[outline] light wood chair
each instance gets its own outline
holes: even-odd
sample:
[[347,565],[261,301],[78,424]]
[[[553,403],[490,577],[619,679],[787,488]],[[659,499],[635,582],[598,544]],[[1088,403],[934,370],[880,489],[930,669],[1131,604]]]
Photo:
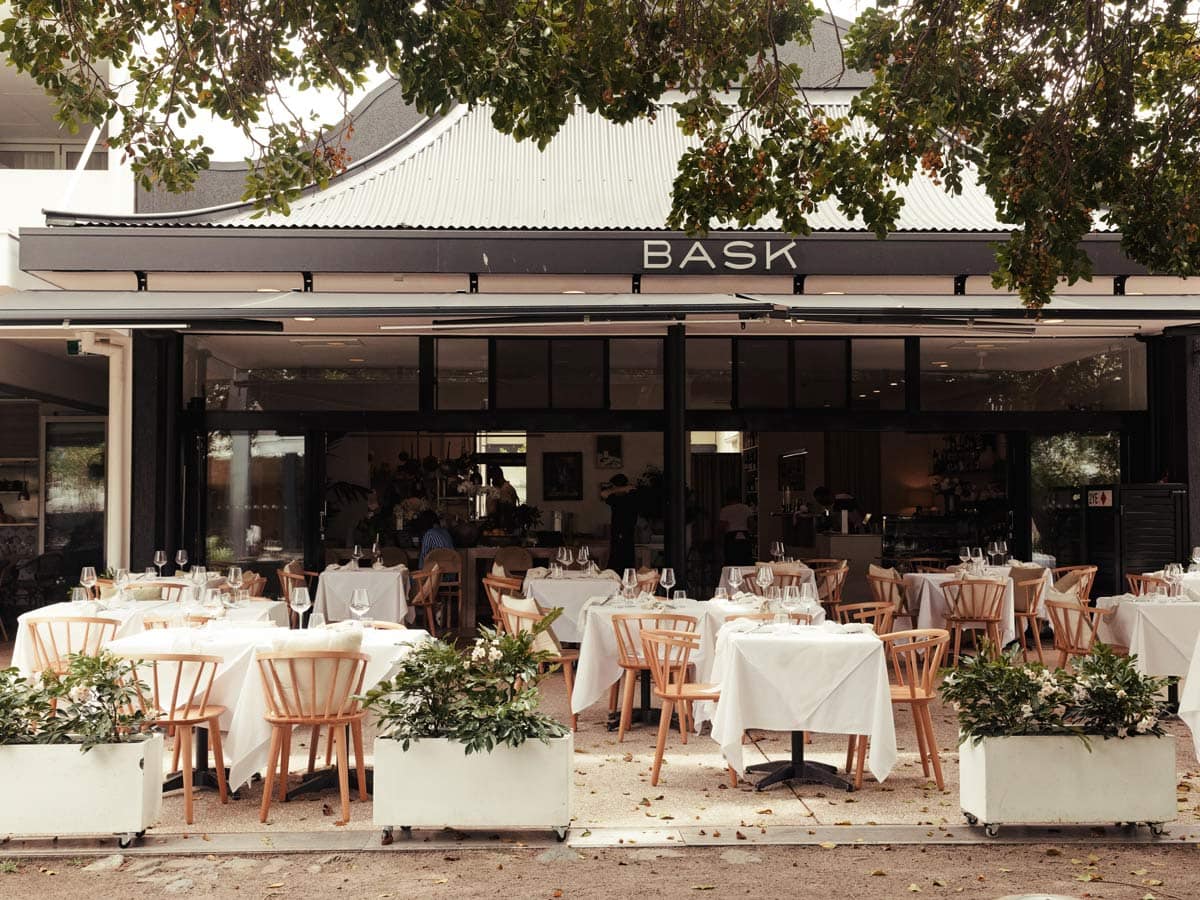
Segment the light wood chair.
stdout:
[[[767,623],[774,622],[776,614],[772,612],[750,613],[733,613],[725,618],[725,622],[742,619]],[[812,625],[812,615],[804,613],[788,612],[787,616],[790,622],[793,624]]]
[[[257,652],[255,657],[261,676],[267,705],[266,720],[271,726],[272,732],[259,821],[266,823],[278,773],[279,800],[286,801],[292,730],[297,726],[311,729],[314,736],[324,729],[332,730],[337,766],[342,824],[350,820],[348,740],[354,741],[359,800],[367,798],[365,759],[363,748],[363,720],[365,713],[360,700],[368,657],[361,653],[328,650],[310,651],[288,651]],[[314,756],[310,750],[310,769]]]
[[378,630],[407,630],[407,626],[403,623],[394,622],[379,620],[373,620],[363,624],[368,628]]
[[1078,595],[1080,600],[1085,603],[1089,601],[1091,592],[1098,569],[1096,565],[1075,565],[1055,567],[1051,569],[1051,576],[1055,583],[1055,589],[1061,591],[1069,588],[1069,584],[1061,588],[1057,587],[1065,577],[1078,572]]
[[[548,630],[538,635],[533,644],[535,650],[544,650],[551,655],[546,660],[547,665],[559,665],[563,674],[566,688],[568,708],[570,708],[572,700],[575,671],[579,658],[579,650],[562,648],[552,631]],[[545,613],[517,609],[502,603],[500,609],[507,633],[514,635],[533,630],[545,617]],[[571,719],[571,730],[577,730],[578,715],[572,712]]]
[[482,582],[485,594],[491,607],[494,626],[503,633],[504,627],[503,618],[500,613],[501,598],[506,595],[515,595],[521,591],[523,584],[522,579],[489,574],[483,577]]
[[848,565],[847,559],[827,558],[809,558],[802,561],[811,569],[837,568]]
[[[1115,613],[1116,607],[1102,608],[1089,606],[1085,604],[1066,601],[1046,600],[1045,606],[1054,634],[1054,647],[1058,654],[1056,667],[1067,669],[1074,658],[1086,656],[1091,652],[1096,642],[1101,621]],[[1121,655],[1128,655],[1128,647],[1113,645],[1112,650]]]
[[247,591],[247,595],[252,598],[262,598],[265,593],[267,582],[266,576],[253,573],[247,573],[243,585],[243,589]]
[[[911,709],[924,776],[929,778],[931,768],[939,790],[944,790],[944,780],[930,707],[936,696],[935,680],[950,639],[949,631],[941,629],[919,629],[892,633],[881,637],[891,664],[890,689],[892,706],[908,704]],[[866,736],[852,735],[849,739],[846,764],[847,773],[854,772],[855,787],[861,790],[869,740]]]
[[912,614],[909,609],[907,595],[903,578],[884,575],[876,575],[868,573],[867,580],[873,602],[891,604],[893,611],[893,622],[898,619],[906,619],[909,625],[915,624]]
[[201,628],[207,625],[212,619],[208,616],[193,614],[182,616],[175,616],[155,614],[148,614],[143,617],[143,627],[147,630],[166,629],[177,627]]
[[1002,651],[1001,624],[1004,597],[1007,587],[1006,582],[990,579],[963,579],[945,582],[942,586],[947,602],[947,611],[945,622],[954,638],[953,665],[958,666],[963,632],[970,629],[973,634],[982,627],[992,645],[994,654]]
[[115,638],[121,621],[102,617],[63,617],[31,618],[27,620],[30,631],[34,657],[33,669],[34,675],[47,671],[57,675],[65,674],[69,669],[69,656],[77,654],[97,657],[107,642]]
[[[292,590],[297,587],[307,587],[314,605],[316,601],[316,587],[319,580],[319,573],[303,570],[291,570],[286,567],[277,570],[277,575],[285,604],[290,601]],[[291,629],[299,628],[301,624],[298,615],[288,607],[289,622]]]
[[825,609],[827,618],[832,621],[836,621],[836,611],[842,600],[842,592],[848,573],[848,567],[844,562],[840,565],[814,569],[814,575],[816,582],[819,601]]
[[898,561],[907,567],[912,571],[923,573],[944,573],[946,570],[946,559],[934,556],[914,556]]
[[1142,575],[1130,573],[1126,575],[1126,578],[1130,593],[1136,596],[1141,596],[1158,593],[1166,594],[1170,592],[1170,584],[1163,578],[1150,575]]
[[523,576],[533,565],[533,559],[530,551],[523,547],[515,546],[498,548],[493,562],[498,564],[504,571],[506,577],[512,577]]
[[1033,579],[1014,582],[1014,614],[1019,640],[1023,653],[1028,653],[1028,641],[1026,635],[1028,629],[1032,630],[1033,642],[1038,662],[1044,663],[1043,649],[1041,639],[1041,627],[1037,612],[1041,608],[1046,582],[1044,576]]
[[891,632],[894,615],[894,605],[889,601],[869,601],[858,603],[841,603],[836,607],[837,621],[844,624],[853,623],[861,623],[870,624],[876,634],[881,636]]
[[[643,629],[640,634],[644,657],[649,666],[654,687],[654,694],[661,700],[661,712],[651,779],[651,786],[657,786],[673,711],[677,711],[682,743],[686,744],[692,705],[696,702],[714,702],[720,699],[720,689],[715,685],[690,682],[687,677],[692,669],[690,659],[700,645],[700,634],[688,631]],[[730,766],[731,786],[737,787],[737,776],[735,770]]]
[[[162,727],[174,733],[176,764],[182,766],[185,821],[189,825],[194,823],[193,775],[193,734],[196,727],[207,728],[215,766],[220,802],[228,804],[228,792],[219,720],[227,708],[209,702],[214,676],[224,658],[214,655],[155,653],[140,653],[134,656],[123,657],[137,666],[137,677],[134,684],[146,727]],[[143,680],[148,682],[149,696],[143,690]]]
[[435,614],[440,583],[440,568],[436,563],[425,569],[416,571],[411,573],[410,577],[414,590],[413,595],[408,602],[409,607],[424,610],[427,628],[431,636],[436,637],[437,633]]
[[660,581],[660,572],[655,569],[644,568],[637,571],[636,575],[637,585],[637,591],[652,594],[656,594]]
[[451,630],[455,623],[465,620],[463,602],[465,595],[462,582],[462,557],[456,550],[449,548],[436,548],[427,553],[425,559],[425,566],[437,565],[440,572],[440,578],[436,597],[436,601],[443,611],[444,622],[447,630]]
[[681,614],[616,614],[612,618],[618,649],[618,661],[624,677],[618,733],[618,742],[622,742],[631,724],[635,687],[643,672],[649,673],[651,667],[643,654],[640,635],[643,630],[671,630],[691,633],[696,631],[698,622],[697,617]]

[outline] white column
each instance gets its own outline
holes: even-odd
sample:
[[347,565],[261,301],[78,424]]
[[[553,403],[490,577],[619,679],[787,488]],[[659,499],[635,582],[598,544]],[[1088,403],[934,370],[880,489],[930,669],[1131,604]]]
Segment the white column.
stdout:
[[109,332],[98,335],[92,332],[80,333],[82,351],[108,357],[108,413],[106,427],[106,494],[105,517],[105,557],[109,567],[129,567],[129,541],[131,521],[132,356],[132,343],[125,332]]

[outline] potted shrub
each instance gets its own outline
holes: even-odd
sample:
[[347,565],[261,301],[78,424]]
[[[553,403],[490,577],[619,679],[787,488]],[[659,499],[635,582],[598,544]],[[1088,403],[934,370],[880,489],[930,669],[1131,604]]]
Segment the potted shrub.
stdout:
[[17,836],[117,834],[120,847],[127,847],[161,816],[163,736],[144,733],[131,664],[105,652],[99,656],[72,655],[67,672],[61,675],[46,674],[41,680],[27,680],[15,669],[0,670],[0,772],[4,772],[5,802],[0,805],[0,833]]
[[1165,680],[1140,675],[1131,657],[1117,656],[1107,645],[1097,644],[1091,655],[1080,660],[1074,672],[1021,661],[1018,651],[992,658],[984,654],[972,657],[944,678],[942,698],[957,711],[960,730],[960,804],[969,824],[983,822],[990,837],[1005,823],[1147,823],[1156,836],[1176,814],[1176,754],[1174,737],[1165,734],[1161,723],[1166,713],[1161,694]]
[[378,717],[379,736],[374,743],[374,823],[382,829],[384,843],[391,843],[393,827],[549,828],[563,841],[569,826],[573,737],[565,726],[539,711],[538,687],[547,654],[534,649],[534,638],[554,619],[551,614],[534,631],[509,636],[483,626],[469,651],[462,653],[442,641],[427,641],[414,648],[403,660],[397,675],[365,695],[365,706]]

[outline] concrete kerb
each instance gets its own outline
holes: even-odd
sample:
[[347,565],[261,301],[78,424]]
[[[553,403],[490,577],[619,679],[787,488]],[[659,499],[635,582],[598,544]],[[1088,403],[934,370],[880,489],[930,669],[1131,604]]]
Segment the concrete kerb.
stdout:
[[314,832],[181,834],[152,835],[131,847],[118,852],[114,838],[9,839],[0,841],[0,859],[68,857],[102,858],[119,852],[126,856],[221,856],[356,852],[399,853],[420,851],[572,848],[578,850],[668,848],[683,850],[708,847],[787,846],[829,849],[889,845],[972,845],[982,847],[997,845],[1153,845],[1200,844],[1200,827],[1174,826],[1161,837],[1153,837],[1146,828],[1084,827],[1004,827],[996,838],[987,838],[981,829],[963,826],[778,826],[774,827],[633,829],[625,828],[572,828],[564,845],[556,841],[551,832],[473,832],[417,830],[409,837],[398,832],[392,845],[382,845],[379,830],[355,830],[324,834]]

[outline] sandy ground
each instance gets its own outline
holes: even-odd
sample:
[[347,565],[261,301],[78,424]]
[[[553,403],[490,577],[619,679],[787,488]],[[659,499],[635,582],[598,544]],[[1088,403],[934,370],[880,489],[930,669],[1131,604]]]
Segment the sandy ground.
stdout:
[[97,861],[62,859],[20,863],[4,860],[0,847],[0,897],[74,898],[86,894],[103,897],[182,896],[322,898],[336,897],[389,898],[441,897],[568,898],[656,897],[852,898],[871,900],[912,896],[994,898],[1020,895],[1155,900],[1200,897],[1200,869],[1196,846],[1119,848],[1037,845],[956,848],[920,847],[702,849],[687,850],[623,849],[580,853],[564,847],[547,850],[505,849],[431,853],[294,855],[273,857],[109,858]]

